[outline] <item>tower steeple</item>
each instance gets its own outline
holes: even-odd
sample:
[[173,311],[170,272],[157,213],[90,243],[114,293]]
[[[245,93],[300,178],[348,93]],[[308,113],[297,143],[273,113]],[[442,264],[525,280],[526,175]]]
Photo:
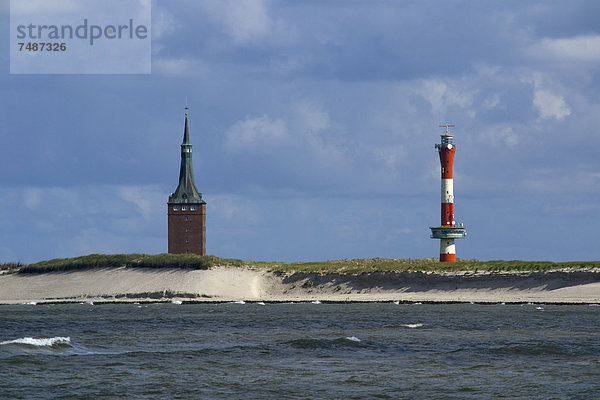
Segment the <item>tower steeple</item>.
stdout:
[[195,185],[194,180],[192,161],[192,146],[190,142],[187,109],[186,104],[185,124],[183,141],[181,145],[181,159],[179,181],[176,191],[169,196],[168,207],[168,253],[192,253],[202,255],[206,255],[206,203],[202,198]]
[[201,192],[200,194],[195,185],[194,180],[192,160],[192,147],[189,136],[188,117],[186,111],[185,118],[184,136],[181,146],[181,161],[179,179],[179,183],[174,193],[169,198],[169,203],[204,203]]

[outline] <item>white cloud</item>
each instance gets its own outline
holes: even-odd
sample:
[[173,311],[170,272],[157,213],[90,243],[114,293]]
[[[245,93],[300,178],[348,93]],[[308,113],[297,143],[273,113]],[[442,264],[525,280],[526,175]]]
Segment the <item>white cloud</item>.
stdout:
[[25,206],[30,209],[34,209],[35,208],[41,203],[42,199],[42,191],[38,188],[30,188],[25,191],[24,202]]
[[[19,190],[24,196],[9,195],[0,199],[2,203],[21,212],[19,207],[14,203],[24,201],[26,208],[22,217],[34,224],[42,216],[46,224],[43,230],[56,232],[66,229],[72,229],[76,231],[100,225],[104,228],[111,230],[116,226],[120,226],[120,220],[126,219],[130,222],[134,219],[136,225],[128,229],[138,232],[144,231],[143,226],[151,222],[160,212],[160,207],[166,202],[168,194],[164,193],[154,186],[114,185],[100,185],[96,186],[68,187],[30,187]],[[101,214],[103,218],[90,225],[94,217]]]
[[56,1],[40,0],[10,0],[10,11],[11,15],[20,16],[42,16],[46,17],[55,15],[59,15],[67,13],[75,13],[87,8],[89,5],[77,0],[60,0]]
[[318,132],[329,128],[329,117],[328,113],[322,110],[314,104],[306,100],[304,100],[295,104],[293,108],[295,113],[297,123],[301,129],[306,129],[312,132]]
[[235,40],[242,43],[252,39],[261,37],[267,33],[272,23],[267,13],[265,2],[258,0],[235,0],[228,3],[228,10],[226,14],[226,21]]
[[159,39],[163,36],[175,30],[176,25],[174,18],[169,14],[163,10],[158,10],[154,9],[152,13],[152,39]]
[[447,82],[434,79],[427,79],[420,82],[415,90],[416,94],[420,95],[432,105],[432,113],[443,116],[449,106],[458,106],[462,108],[467,108],[471,106],[473,102],[473,94],[467,91],[460,85],[451,81]]
[[[303,165],[311,165],[311,169],[325,168],[330,173],[341,170],[349,165],[349,160],[346,156],[348,149],[345,136],[332,129],[329,113],[312,101],[306,100],[301,100],[290,105],[291,112],[281,118],[272,118],[266,115],[259,117],[249,117],[232,125],[225,133],[225,145],[229,150],[260,153],[263,159],[267,159],[280,164],[283,160],[293,171],[299,163]],[[303,166],[300,171],[295,172],[305,177],[307,169]],[[273,147],[277,147],[278,151],[272,152]]]
[[[0,194],[0,207],[11,210],[12,220],[0,215],[4,228],[9,230],[14,238],[4,248],[0,248],[0,257],[12,257],[12,254],[20,254],[26,263],[40,258],[44,259],[79,255],[89,253],[120,253],[137,252],[154,253],[166,251],[166,204],[168,193],[153,185],[98,185],[93,186],[59,187],[29,187],[10,190]],[[37,237],[36,241],[22,241],[21,237]]]
[[520,134],[514,130],[520,131],[519,126],[506,123],[499,123],[497,124],[490,124],[483,127],[474,138],[479,145],[483,144],[487,146],[502,147],[507,146],[512,148],[518,145],[522,139]]
[[279,142],[288,136],[286,123],[281,120],[271,120],[268,116],[264,115],[262,117],[252,118],[247,117],[244,121],[239,121],[229,128],[225,135],[227,139],[226,144],[229,148],[238,149],[248,146],[267,145]]
[[268,14],[266,1],[262,0],[224,0],[222,1],[203,1],[200,5],[204,8],[223,25],[229,35],[233,38],[235,42],[241,44],[253,41],[264,37],[270,30],[273,24],[271,19]]
[[206,68],[198,61],[189,59],[180,58],[178,59],[154,59],[152,62],[152,66],[153,72],[169,76],[189,76],[198,75],[206,72]]
[[520,137],[513,130],[512,126],[505,126],[500,128],[494,132],[494,141],[503,143],[510,147],[516,146],[520,141]]
[[[567,194],[571,195],[576,194],[598,194],[600,186],[600,173],[595,170],[593,165],[575,164],[572,167],[565,170],[559,170],[549,167],[543,167],[531,168],[523,173],[524,176],[519,185],[521,190],[525,193],[548,194]],[[568,206],[566,203],[561,206]]]
[[552,93],[546,90],[535,90],[533,102],[538,109],[541,118],[546,119],[553,118],[558,120],[562,120],[566,117],[571,114],[571,111],[565,102],[563,97]]
[[241,225],[240,227],[254,224],[259,222],[260,218],[260,211],[253,202],[249,200],[246,196],[240,196],[228,194],[216,194],[211,196],[207,200],[210,205],[210,218],[224,222],[230,222]]
[[109,23],[114,23],[115,18],[121,18],[125,17],[137,20],[145,20],[151,8],[151,0],[41,0],[10,0],[10,12],[11,16],[23,18],[25,17],[40,18],[46,20],[49,18],[58,18],[55,23],[79,21],[81,19],[85,18],[96,21],[100,20]]
[[120,198],[134,204],[144,218],[147,218],[152,215],[156,208],[156,204],[160,204],[165,201],[165,193],[160,192],[157,188],[142,186],[121,186],[117,188],[117,192]]
[[588,35],[571,38],[553,39],[544,39],[535,45],[532,50],[533,54],[541,58],[548,58],[560,61],[589,62],[600,62],[600,35]]
[[497,93],[492,94],[492,95],[485,98],[482,104],[484,108],[490,109],[494,109],[500,105],[500,95]]
[[370,147],[369,152],[374,159],[382,163],[386,171],[395,172],[398,166],[406,162],[408,158],[408,152],[404,145],[391,145],[383,147]]
[[331,129],[331,125],[329,113],[313,102],[306,100],[301,100],[293,105],[293,131],[297,139],[304,145],[308,147],[313,157],[325,164],[342,166],[348,164],[345,155],[347,150],[346,141],[347,138],[335,134]]

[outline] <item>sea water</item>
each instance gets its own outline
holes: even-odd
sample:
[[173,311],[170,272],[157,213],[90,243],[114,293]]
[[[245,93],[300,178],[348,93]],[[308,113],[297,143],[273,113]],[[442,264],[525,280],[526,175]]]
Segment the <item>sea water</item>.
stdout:
[[600,399],[600,307],[585,305],[539,305],[417,304],[374,303],[366,304],[260,304],[247,302],[243,304],[89,304],[0,306],[0,399],[87,399],[110,398],[137,399],[461,399]]

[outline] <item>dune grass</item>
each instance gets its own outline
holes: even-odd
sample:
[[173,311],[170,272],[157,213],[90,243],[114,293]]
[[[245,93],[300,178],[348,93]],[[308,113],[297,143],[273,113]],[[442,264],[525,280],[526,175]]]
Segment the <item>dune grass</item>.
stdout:
[[0,263],[0,271],[12,271],[17,270],[23,267],[23,264],[20,262],[8,262],[4,263]]
[[241,266],[245,264],[241,260],[225,259],[210,255],[206,256],[202,256],[191,254],[159,254],[155,255],[135,254],[117,254],[111,255],[95,254],[85,256],[70,258],[49,260],[27,265],[22,265],[16,272],[24,273],[62,272],[94,268],[113,268],[124,267],[157,268],[200,269],[208,269],[216,265],[222,265]]
[[291,263],[262,263],[256,267],[277,271],[287,272],[288,271],[314,273],[333,273],[356,274],[372,272],[399,272],[403,271],[426,272],[492,272],[515,271],[546,271],[570,269],[577,270],[587,270],[600,268],[600,261],[580,262],[562,262],[558,263],[546,261],[500,261],[460,260],[454,263],[442,263],[435,259],[389,259],[376,258],[372,259],[339,260],[319,262]]
[[212,255],[202,256],[191,254],[159,254],[155,255],[137,254],[92,254],[85,256],[70,258],[49,260],[27,265],[16,263],[0,264],[0,268],[11,272],[28,273],[61,272],[94,268],[111,268],[128,267],[151,268],[208,269],[217,266],[243,267],[283,272],[289,272],[358,274],[378,271],[456,272],[460,271],[477,272],[526,271],[548,271],[566,269],[581,270],[600,269],[600,261],[578,261],[557,263],[546,261],[501,261],[460,260],[455,263],[441,263],[435,259],[385,259],[381,258],[288,263],[247,261],[221,258]]

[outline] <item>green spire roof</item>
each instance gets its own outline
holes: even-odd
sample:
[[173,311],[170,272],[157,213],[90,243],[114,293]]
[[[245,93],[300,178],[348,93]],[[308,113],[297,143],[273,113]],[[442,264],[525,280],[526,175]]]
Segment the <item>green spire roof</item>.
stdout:
[[186,113],[184,133],[183,143],[181,145],[181,162],[179,179],[179,183],[174,193],[169,196],[169,203],[205,203],[202,198],[202,194],[198,192],[194,182],[192,159],[192,146],[190,143],[187,113]]
[[186,112],[185,123],[184,134],[184,138],[182,143],[182,147],[184,145],[190,145],[190,149],[191,147],[191,146],[189,138],[189,134],[188,121],[187,114]]

